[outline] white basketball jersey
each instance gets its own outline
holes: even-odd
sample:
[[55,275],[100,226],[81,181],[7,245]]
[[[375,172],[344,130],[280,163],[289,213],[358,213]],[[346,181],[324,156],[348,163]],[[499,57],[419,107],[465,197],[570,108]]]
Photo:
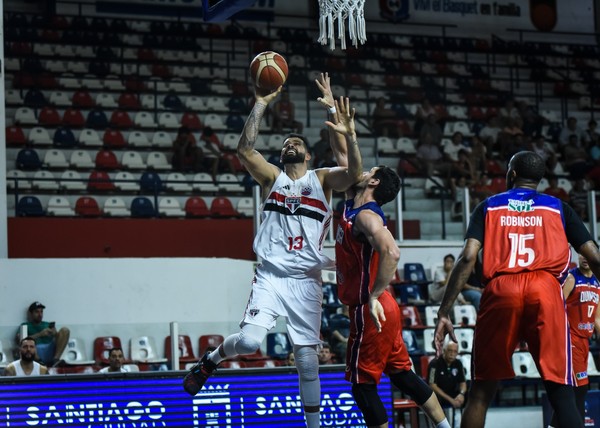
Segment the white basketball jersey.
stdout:
[[334,263],[322,253],[322,245],[332,218],[332,210],[327,201],[322,186],[314,170],[309,170],[303,177],[295,181],[291,179],[283,172],[278,176],[268,196],[262,206],[262,222],[254,241],[254,252],[261,258],[261,262],[269,265],[284,275],[291,277],[319,276],[321,268],[330,268]]
[[31,373],[30,374],[26,374],[23,370],[21,366],[21,360],[19,360],[14,362],[15,372],[16,376],[38,376],[42,373],[40,373],[40,369],[41,365],[38,363],[34,361],[33,364],[33,368]]

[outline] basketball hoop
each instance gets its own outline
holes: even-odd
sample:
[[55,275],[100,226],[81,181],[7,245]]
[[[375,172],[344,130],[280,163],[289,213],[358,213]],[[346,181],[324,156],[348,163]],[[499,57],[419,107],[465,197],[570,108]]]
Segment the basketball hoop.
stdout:
[[320,14],[319,24],[320,30],[320,36],[318,40],[322,45],[329,43],[330,50],[334,50],[336,46],[334,23],[337,19],[338,33],[338,37],[341,42],[341,48],[346,50],[345,24],[345,20],[348,19],[348,32],[353,45],[355,47],[366,42],[366,32],[364,14],[364,8],[365,0],[319,0]]

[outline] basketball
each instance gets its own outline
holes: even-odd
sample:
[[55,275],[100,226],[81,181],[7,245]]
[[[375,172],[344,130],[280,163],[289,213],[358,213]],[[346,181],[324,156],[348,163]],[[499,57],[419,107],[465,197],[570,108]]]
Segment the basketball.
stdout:
[[288,73],[288,66],[284,56],[272,51],[267,51],[258,54],[252,61],[250,65],[250,75],[254,84],[258,87],[265,90],[272,91],[283,85],[287,79]]

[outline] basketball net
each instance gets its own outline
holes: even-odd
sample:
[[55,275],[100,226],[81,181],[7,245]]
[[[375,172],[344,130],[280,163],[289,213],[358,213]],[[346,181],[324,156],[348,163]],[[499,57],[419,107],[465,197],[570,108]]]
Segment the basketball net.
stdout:
[[323,45],[329,43],[330,50],[334,50],[336,46],[334,23],[337,19],[338,34],[341,44],[342,49],[346,50],[346,35],[345,20],[348,19],[348,32],[353,45],[355,47],[366,42],[366,32],[364,14],[364,8],[365,0],[318,0],[320,8],[320,21],[319,19],[320,35],[318,41]]

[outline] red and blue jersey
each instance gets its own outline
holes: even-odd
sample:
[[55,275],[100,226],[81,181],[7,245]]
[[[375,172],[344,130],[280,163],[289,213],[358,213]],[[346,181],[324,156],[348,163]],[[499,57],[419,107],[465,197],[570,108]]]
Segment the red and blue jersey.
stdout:
[[384,214],[380,206],[374,202],[369,202],[355,209],[353,207],[354,199],[346,201],[343,214],[338,226],[335,245],[337,272],[338,296],[341,302],[350,306],[354,306],[367,303],[374,282],[377,275],[379,255],[362,235],[355,235],[353,231],[354,220],[359,213],[364,210],[373,211],[381,217],[385,226],[386,222]]
[[568,272],[573,275],[575,282],[573,289],[566,300],[568,317],[570,326],[571,335],[589,339],[593,335],[595,316],[599,302],[600,290],[600,284],[595,276],[587,277],[577,267]]

